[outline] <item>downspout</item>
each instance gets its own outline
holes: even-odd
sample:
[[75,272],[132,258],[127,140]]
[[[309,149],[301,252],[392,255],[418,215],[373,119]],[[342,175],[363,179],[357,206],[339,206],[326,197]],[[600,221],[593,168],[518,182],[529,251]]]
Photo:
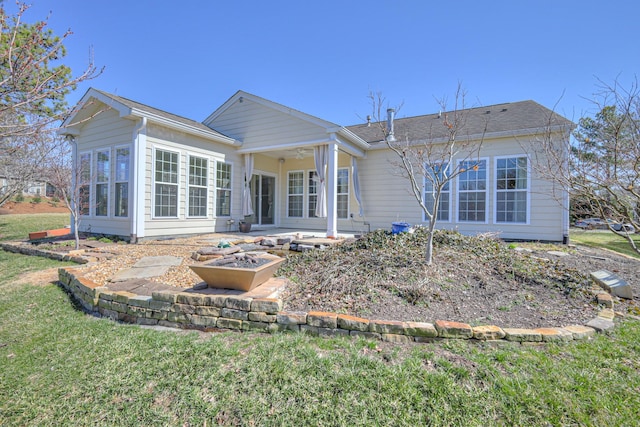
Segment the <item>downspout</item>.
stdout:
[[[134,167],[132,168],[133,174],[133,181],[131,211],[132,218],[131,227],[131,243],[137,243],[138,239],[144,237],[144,179],[145,175],[144,164],[144,151],[146,148],[146,135],[147,117],[142,117],[138,126],[134,129],[133,134]],[[139,200],[142,194],[142,201]]]

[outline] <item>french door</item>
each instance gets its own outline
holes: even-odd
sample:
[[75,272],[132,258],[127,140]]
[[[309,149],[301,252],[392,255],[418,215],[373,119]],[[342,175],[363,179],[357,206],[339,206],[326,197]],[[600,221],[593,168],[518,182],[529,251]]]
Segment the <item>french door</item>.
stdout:
[[275,194],[276,188],[275,177],[262,174],[253,174],[250,185],[253,199],[252,202],[254,213],[250,218],[251,222],[258,225],[275,225]]

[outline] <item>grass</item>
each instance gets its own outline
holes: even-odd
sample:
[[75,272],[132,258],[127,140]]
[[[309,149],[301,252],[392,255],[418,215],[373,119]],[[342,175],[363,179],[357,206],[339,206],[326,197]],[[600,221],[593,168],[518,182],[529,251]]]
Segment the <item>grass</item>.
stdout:
[[[94,318],[76,310],[63,290],[52,284],[20,283],[15,279],[23,273],[59,266],[55,261],[0,252],[0,425],[333,425],[437,425],[454,426],[513,425],[627,425],[637,419],[640,406],[640,321],[622,320],[612,332],[589,340],[535,347],[514,345],[489,346],[462,340],[403,346],[360,340],[315,338],[296,334],[271,335],[228,333],[201,335],[195,332],[172,333],[155,331]],[[5,236],[23,233],[24,222],[1,216],[0,229]],[[42,228],[54,228],[55,215],[42,224]]]
[[[612,232],[602,231],[593,231],[571,230],[570,237],[571,242],[588,246],[608,249],[620,253],[640,259],[640,255],[632,249],[626,239]],[[634,234],[633,239],[638,247],[640,247],[640,234]]]
[[53,261],[0,252],[0,408],[2,425],[329,425],[333,426],[384,425],[624,425],[637,418],[640,401],[640,322],[628,320],[620,323],[610,335],[600,335],[589,341],[534,347],[511,345],[491,346],[462,341],[400,346],[362,340],[314,338],[297,334],[266,335],[233,333],[210,334],[161,332],[90,317],[74,309],[67,295],[54,284],[19,284],[15,279],[24,269],[35,270],[57,265]]
[[69,213],[48,213],[46,214],[13,214],[0,216],[0,241],[24,240],[28,238],[28,233],[31,232],[62,228],[69,225]]

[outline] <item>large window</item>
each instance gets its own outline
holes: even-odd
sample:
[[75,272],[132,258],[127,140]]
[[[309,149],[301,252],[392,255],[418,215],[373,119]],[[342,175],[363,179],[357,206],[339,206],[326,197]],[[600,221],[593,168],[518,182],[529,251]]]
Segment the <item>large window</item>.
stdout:
[[318,180],[316,171],[309,171],[308,174],[308,217],[312,218],[316,216],[316,210],[318,198]]
[[82,153],[80,156],[78,179],[78,195],[79,211],[81,215],[90,215],[91,191],[92,169],[91,153]]
[[349,169],[344,168],[338,170],[337,189],[337,217],[340,219],[347,219],[349,215]]
[[487,178],[487,162],[484,158],[483,160],[470,160],[459,162],[460,171],[464,171],[458,176],[458,220],[461,222],[486,222]]
[[288,190],[287,195],[288,199],[288,217],[303,217],[304,207],[304,172],[300,171],[288,172]]
[[115,186],[114,215],[117,217],[128,217],[128,207],[129,197],[128,192],[129,184],[128,186],[130,167],[130,149],[125,147],[116,149],[115,168]]
[[155,208],[154,213],[155,217],[178,217],[178,199],[179,153],[161,150],[155,150],[155,174],[154,178],[155,186]]
[[501,223],[527,223],[527,218],[528,181],[527,172],[528,166],[526,157],[496,158],[496,222]]
[[95,201],[95,216],[107,216],[108,214],[109,191],[110,169],[110,150],[105,150],[96,152],[96,183],[95,190],[96,188]]
[[[427,166],[426,168],[431,174],[431,178],[427,177],[424,178],[424,202],[429,212],[433,214],[433,210],[435,203],[435,195],[434,182],[443,182],[445,179],[445,174],[448,169],[448,165],[443,166],[439,164],[432,167]],[[438,211],[436,217],[436,221],[450,221],[450,186],[448,180],[441,189]],[[428,221],[428,217],[425,215],[424,221]]]
[[188,211],[190,217],[206,217],[207,213],[207,195],[208,191],[207,187],[208,167],[208,160],[205,158],[190,156],[189,159],[189,167],[188,190],[189,204]]
[[226,217],[231,216],[231,190],[232,164],[221,162],[217,162],[216,169],[216,216],[221,216]]

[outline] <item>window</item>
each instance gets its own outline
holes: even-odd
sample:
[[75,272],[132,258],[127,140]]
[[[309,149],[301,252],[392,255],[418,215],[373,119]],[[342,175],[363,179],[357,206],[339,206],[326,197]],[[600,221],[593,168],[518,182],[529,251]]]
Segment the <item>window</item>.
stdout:
[[128,186],[130,166],[130,149],[125,147],[116,149],[115,170],[115,197],[114,201],[115,209],[114,215],[117,217],[128,217]]
[[[443,186],[440,195],[438,211],[436,217],[436,221],[450,221],[450,188],[448,180]],[[424,181],[424,202],[429,212],[433,214],[433,209],[435,202],[435,197],[433,181],[425,176]],[[431,174],[434,179],[437,173],[438,180],[440,182],[444,181],[445,172],[447,172],[448,166],[441,167],[443,166],[439,164],[431,167],[427,166],[426,168]],[[424,221],[428,221],[430,219],[425,215]]]
[[155,173],[154,177],[155,187],[155,208],[154,213],[155,217],[177,217],[178,213],[178,167],[179,169],[178,161],[179,157],[178,153],[161,150],[155,150]]
[[308,174],[308,217],[311,218],[315,217],[316,208],[318,199],[318,180],[316,171],[309,171]]
[[78,175],[79,180],[78,185],[78,193],[79,213],[82,215],[90,215],[91,191],[92,164],[91,159],[91,153],[82,153],[80,156],[80,161],[79,165],[80,169]]
[[221,162],[217,162],[216,171],[216,216],[231,216],[231,190],[232,164]]
[[337,217],[340,219],[347,219],[349,211],[349,169],[338,169],[337,190]]
[[108,216],[108,204],[110,172],[110,150],[96,152],[96,174],[95,197],[95,216]]
[[189,206],[188,211],[190,217],[206,217],[207,213],[207,192],[208,160],[204,158],[191,156],[189,158],[189,169],[188,188]]
[[287,195],[288,199],[288,217],[303,217],[304,207],[304,172],[300,171],[288,172],[288,190]]
[[486,222],[486,195],[487,167],[487,162],[485,159],[476,161],[462,161],[459,165],[461,171],[463,171],[458,177],[458,220],[462,222]]
[[526,157],[496,158],[496,222],[501,223],[527,223],[527,218],[528,179],[527,174],[528,165]]

